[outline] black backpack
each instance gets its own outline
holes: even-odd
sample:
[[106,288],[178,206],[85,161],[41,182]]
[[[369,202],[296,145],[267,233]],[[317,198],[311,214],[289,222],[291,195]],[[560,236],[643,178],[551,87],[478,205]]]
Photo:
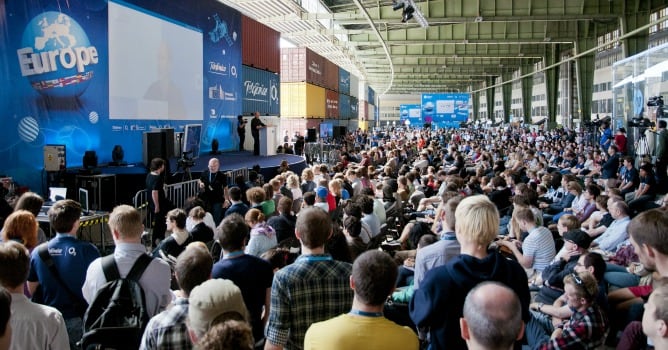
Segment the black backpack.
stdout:
[[81,349],[135,349],[139,347],[144,330],[149,320],[144,292],[138,281],[153,258],[147,254],[143,254],[136,260],[126,278],[121,278],[113,255],[107,256],[101,259],[102,268],[107,282],[99,289],[84,316],[84,333],[80,343]]

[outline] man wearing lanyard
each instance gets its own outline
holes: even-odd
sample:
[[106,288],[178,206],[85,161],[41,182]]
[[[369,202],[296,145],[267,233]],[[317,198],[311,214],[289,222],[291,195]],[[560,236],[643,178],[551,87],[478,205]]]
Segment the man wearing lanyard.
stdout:
[[265,332],[266,339],[265,350],[284,349],[303,349],[305,333],[310,325],[348,312],[353,299],[353,293],[349,286],[349,278],[353,267],[348,263],[333,260],[331,256],[325,253],[325,243],[332,233],[332,225],[330,215],[318,208],[308,208],[301,211],[296,223],[295,236],[300,241],[302,254],[294,263],[283,268],[274,275],[272,286],[269,319]]
[[231,214],[222,221],[216,238],[221,245],[223,252],[222,259],[214,264],[211,277],[231,280],[241,291],[245,304],[248,309],[254,338],[257,344],[264,341],[263,331],[268,318],[270,307],[269,302],[273,273],[271,265],[266,261],[255,256],[244,254],[246,239],[249,234],[249,228],[246,224],[243,217],[238,214]]
[[424,279],[427,272],[436,267],[444,265],[452,258],[460,254],[460,243],[457,241],[454,228],[455,226],[455,211],[462,198],[458,196],[448,200],[446,203],[442,203],[437,210],[438,216],[436,219],[441,222],[440,241],[418,250],[416,256],[415,261],[414,288],[418,290],[420,282]]
[[385,252],[372,250],[362,254],[355,260],[350,278],[350,287],[355,292],[350,312],[328,320],[310,325],[304,340],[304,349],[318,349],[322,350],[375,348],[384,349],[419,349],[418,338],[410,328],[400,326],[382,316],[384,303],[394,289],[397,273],[396,265],[392,258]]

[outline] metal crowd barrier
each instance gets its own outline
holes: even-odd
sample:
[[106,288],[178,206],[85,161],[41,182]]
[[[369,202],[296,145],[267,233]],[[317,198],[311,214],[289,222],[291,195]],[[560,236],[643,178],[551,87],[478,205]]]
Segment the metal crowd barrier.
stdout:
[[[188,198],[195,196],[199,193],[198,179],[177,183],[166,185],[164,187],[166,198],[178,208],[184,208]],[[152,227],[153,216],[148,207],[149,195],[150,195],[147,190],[140,190],[135,195],[133,199],[134,206],[141,212],[144,219],[144,224],[147,229]],[[240,175],[244,177],[244,181],[247,181],[249,172],[248,169],[243,168],[224,172],[228,180],[228,185],[233,184],[236,177]]]

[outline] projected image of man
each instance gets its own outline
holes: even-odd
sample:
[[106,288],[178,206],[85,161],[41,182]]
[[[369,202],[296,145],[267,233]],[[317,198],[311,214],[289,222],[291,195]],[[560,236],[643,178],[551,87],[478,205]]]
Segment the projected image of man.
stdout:
[[166,42],[162,41],[159,47],[157,60],[158,62],[156,69],[157,69],[158,80],[152,83],[144,95],[144,99],[163,101],[167,102],[167,118],[177,118],[185,116],[186,113],[181,90],[171,79],[172,73],[172,57],[168,46]]

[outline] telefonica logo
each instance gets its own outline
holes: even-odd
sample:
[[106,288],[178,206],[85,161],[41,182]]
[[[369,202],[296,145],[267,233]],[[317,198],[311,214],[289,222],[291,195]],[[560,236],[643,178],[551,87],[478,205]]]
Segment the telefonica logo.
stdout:
[[91,45],[87,36],[82,27],[72,17],[60,12],[51,11],[41,13],[32,19],[25,28],[22,39],[22,47],[16,51],[22,76],[27,77],[33,88],[42,94],[57,97],[75,97],[80,95],[84,92],[93,76],[92,66],[99,62],[98,52],[95,46]]

